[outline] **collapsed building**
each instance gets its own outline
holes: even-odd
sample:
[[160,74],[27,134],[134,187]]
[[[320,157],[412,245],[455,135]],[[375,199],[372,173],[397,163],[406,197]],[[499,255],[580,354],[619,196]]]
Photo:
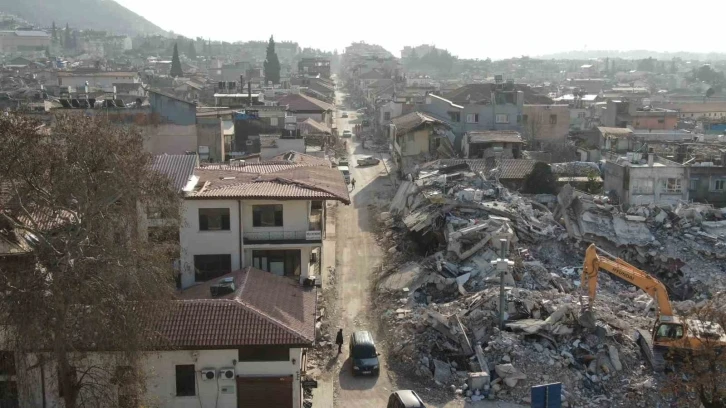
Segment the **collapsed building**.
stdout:
[[[658,398],[657,377],[642,357],[634,335],[635,329],[650,329],[656,312],[649,295],[612,277],[599,280],[602,293],[594,304],[598,321],[594,328],[582,326],[577,318],[585,303],[579,290],[582,259],[586,245],[593,243],[657,276],[667,285],[677,311],[684,313],[726,287],[723,280],[726,255],[726,210],[698,204],[632,206],[626,211],[601,196],[591,196],[566,184],[557,195],[524,196],[511,192],[495,181],[481,160],[442,160],[423,166],[401,183],[387,210],[379,215],[381,244],[388,248],[388,261],[377,284],[383,320],[390,329],[393,363],[464,398],[474,401],[490,398],[528,402],[530,386],[551,382],[562,382],[564,406],[651,406]],[[506,240],[506,255],[511,265],[505,273],[496,268],[501,261],[501,240]],[[505,301],[500,305],[500,282],[505,286]]]

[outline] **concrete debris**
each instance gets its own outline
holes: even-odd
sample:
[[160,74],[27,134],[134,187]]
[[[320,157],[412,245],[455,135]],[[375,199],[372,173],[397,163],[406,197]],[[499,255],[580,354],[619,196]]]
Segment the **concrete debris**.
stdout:
[[[651,330],[655,314],[651,299],[635,288],[601,273],[591,324],[582,324],[584,300],[580,287],[582,258],[587,244],[594,242],[601,248],[658,276],[668,286],[675,310],[684,314],[726,287],[724,264],[713,260],[726,259],[726,212],[699,204],[632,206],[625,211],[606,197],[589,196],[565,184],[557,196],[527,197],[512,192],[461,165],[422,167],[418,174],[400,185],[389,211],[378,216],[381,247],[397,249],[385,257],[377,302],[385,309],[381,316],[390,336],[390,344],[402,344],[391,352],[391,361],[400,364],[430,385],[434,380],[450,398],[453,392],[470,401],[504,399],[521,403],[528,398],[530,386],[550,382],[562,382],[567,406],[618,406],[656,406],[662,400],[633,335],[637,330]],[[506,256],[513,265],[503,275],[492,263],[501,257],[500,239],[507,239]],[[499,286],[502,274],[505,283],[504,310],[500,310]],[[575,167],[588,172],[595,169],[589,164]],[[504,317],[504,330],[498,330],[500,312]]]

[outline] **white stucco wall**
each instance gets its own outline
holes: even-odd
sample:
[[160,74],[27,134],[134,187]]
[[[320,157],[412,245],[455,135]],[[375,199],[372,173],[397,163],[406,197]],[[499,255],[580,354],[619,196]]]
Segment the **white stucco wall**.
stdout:
[[[247,246],[240,243],[240,233],[244,236],[244,232],[268,232],[299,231],[304,237],[304,233],[309,227],[308,216],[310,209],[311,202],[307,200],[284,201],[264,200],[241,200],[242,221],[239,216],[238,200],[184,200],[182,208],[184,221],[180,233],[182,287],[186,288],[194,284],[194,255],[217,254],[231,254],[231,266],[233,271],[248,266],[252,266],[251,251],[245,251],[244,248],[267,249],[301,249],[301,277],[308,277],[310,251],[312,247],[322,245],[318,243],[302,244],[278,244],[273,241],[269,243]],[[230,212],[230,231],[199,231],[199,208],[228,208]],[[253,205],[262,205],[265,204],[283,204],[283,227],[253,227]]]
[[138,75],[129,76],[127,75],[118,76],[108,75],[79,75],[77,76],[59,76],[59,85],[64,86],[83,87],[87,81],[90,87],[109,87],[116,83],[142,83]]
[[[146,398],[148,405],[160,408],[193,408],[204,407],[233,408],[237,407],[237,389],[235,380],[202,381],[201,370],[210,369],[235,368],[236,377],[292,376],[293,398],[293,407],[301,407],[300,375],[302,355],[302,348],[291,348],[288,361],[238,362],[238,349],[214,350],[196,350],[166,351],[149,353],[144,359],[143,366],[146,377],[147,394]],[[35,369],[22,375],[24,386],[21,390],[20,402],[22,407],[41,407],[42,395],[42,387],[40,379],[40,370]],[[176,395],[176,365],[186,365],[195,364],[197,395],[180,397]],[[58,396],[57,370],[54,363],[45,363],[45,395],[47,408],[63,407],[62,399]],[[113,363],[109,361],[110,354],[98,355],[89,356],[88,363],[107,364],[110,370],[114,370]],[[222,387],[232,388],[232,393],[223,395],[220,391]],[[36,361],[34,356],[30,356],[31,361]]]
[[[182,287],[188,287],[194,283],[194,255],[213,254],[231,254],[231,266],[233,271],[240,268],[240,227],[238,200],[184,200],[182,208],[184,221],[180,233],[180,241],[182,265]],[[230,231],[199,231],[199,208],[230,208]]]
[[[655,203],[658,204],[670,204],[674,205],[682,201],[688,200],[688,181],[686,178],[684,167],[664,167],[655,166],[653,167],[631,167],[630,170],[629,196],[628,205],[639,205]],[[681,180],[681,193],[668,193],[663,190],[662,183],[669,178],[676,178]],[[637,193],[634,188],[636,180],[652,180],[653,184],[653,192],[650,194]]]
[[[310,205],[310,201],[296,201],[252,200],[246,200],[242,202],[242,219],[243,231],[248,232],[308,231],[308,217]],[[276,204],[283,204],[283,227],[253,227],[253,206],[258,205],[273,205]]]

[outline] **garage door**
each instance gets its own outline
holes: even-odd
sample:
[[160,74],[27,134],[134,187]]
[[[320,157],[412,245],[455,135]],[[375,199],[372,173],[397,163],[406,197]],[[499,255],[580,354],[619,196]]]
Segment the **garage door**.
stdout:
[[267,408],[271,407],[288,408],[293,408],[293,401],[292,376],[287,376],[283,377],[237,377],[238,408]]

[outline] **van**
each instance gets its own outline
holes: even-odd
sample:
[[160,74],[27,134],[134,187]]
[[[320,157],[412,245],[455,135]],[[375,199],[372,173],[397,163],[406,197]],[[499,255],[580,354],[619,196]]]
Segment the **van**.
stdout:
[[400,390],[402,391],[397,391],[391,394],[388,401],[387,408],[425,408],[424,404],[420,397],[412,390]]
[[349,351],[351,362],[353,376],[362,375],[378,375],[380,371],[379,364],[378,353],[371,334],[367,331],[356,331],[351,335],[349,343]]
[[338,170],[343,174],[344,178],[346,184],[350,184],[350,172],[348,166],[338,166]]

